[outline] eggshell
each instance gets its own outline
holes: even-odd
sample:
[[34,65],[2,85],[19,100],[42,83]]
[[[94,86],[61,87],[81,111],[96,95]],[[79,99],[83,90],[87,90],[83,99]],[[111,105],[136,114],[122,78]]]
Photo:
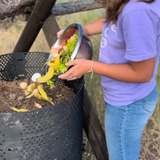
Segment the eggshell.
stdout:
[[21,82],[20,85],[21,90],[22,89],[26,89],[28,85],[27,82]]
[[60,54],[56,53],[54,54],[53,54],[51,59],[54,60],[52,59],[56,59],[56,57]]
[[41,75],[40,73],[36,73],[32,75],[31,80],[34,82],[36,82],[36,79],[42,76]]

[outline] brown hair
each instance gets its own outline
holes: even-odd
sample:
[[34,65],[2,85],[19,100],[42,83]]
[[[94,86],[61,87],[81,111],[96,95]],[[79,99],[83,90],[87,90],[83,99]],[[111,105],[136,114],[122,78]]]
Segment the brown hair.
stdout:
[[[131,0],[104,0],[103,3],[104,6],[107,6],[105,7],[106,9],[106,14],[107,12],[105,19],[105,21],[103,22],[107,23],[112,22],[110,21],[116,22],[120,13],[125,5]],[[151,3],[155,1],[156,0],[138,0],[136,1],[142,2]]]

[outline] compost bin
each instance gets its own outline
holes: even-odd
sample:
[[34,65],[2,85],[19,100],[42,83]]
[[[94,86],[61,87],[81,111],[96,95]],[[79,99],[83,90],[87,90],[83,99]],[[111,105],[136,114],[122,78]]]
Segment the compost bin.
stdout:
[[[62,81],[65,85],[73,89],[75,93],[74,97],[68,100],[61,103],[45,107],[41,109],[32,110],[27,112],[11,113],[0,113],[0,160],[63,160],[82,160],[82,136],[83,114],[83,89],[84,83],[83,78],[72,81]],[[44,71],[41,69],[43,65],[48,59],[49,53],[35,52],[24,52],[20,53],[14,53],[2,55],[0,57],[0,80],[11,81],[18,80],[26,78],[31,78],[32,75],[37,72],[44,74]]]

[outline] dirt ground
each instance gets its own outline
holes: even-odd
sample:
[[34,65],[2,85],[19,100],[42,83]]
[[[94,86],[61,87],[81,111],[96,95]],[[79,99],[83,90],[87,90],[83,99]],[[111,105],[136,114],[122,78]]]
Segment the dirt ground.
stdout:
[[[21,108],[29,110],[33,110],[38,108],[36,107],[35,106],[35,102],[39,104],[43,107],[49,106],[52,105],[50,102],[42,100],[40,100],[35,97],[34,96],[28,99],[26,98],[25,91],[19,87],[21,82],[27,82],[29,85],[31,82],[31,80],[27,79],[24,80],[8,81],[0,81],[0,104],[1,102],[0,109],[0,113],[7,113],[16,112],[12,110],[11,111],[10,107],[14,107],[19,109]],[[62,83],[56,82],[54,88],[50,89],[50,85],[49,87],[46,83],[43,83],[44,89],[48,96],[52,98],[52,102],[55,104],[63,102],[73,97],[75,94],[72,89],[65,86]]]

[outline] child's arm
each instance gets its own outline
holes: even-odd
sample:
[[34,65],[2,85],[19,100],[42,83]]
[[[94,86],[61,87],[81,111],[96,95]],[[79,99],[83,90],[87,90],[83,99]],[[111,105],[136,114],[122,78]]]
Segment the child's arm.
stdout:
[[[101,18],[85,25],[83,25],[83,32],[88,36],[97,34],[101,34],[102,33],[103,23],[104,18]],[[57,38],[59,38],[61,34],[62,34],[64,30],[59,30],[61,31],[57,32]]]
[[131,61],[131,64],[107,64],[98,62],[94,62],[93,67],[93,71],[98,74],[106,76],[113,79],[125,82],[139,83],[143,83],[148,82],[150,81],[153,75],[155,66],[155,57],[142,61],[136,62]]
[[131,62],[131,64],[107,64],[89,60],[82,59],[78,59],[70,62],[69,65],[74,67],[69,69],[66,73],[59,76],[59,78],[64,79],[71,80],[79,78],[83,75],[88,73],[88,71],[92,71],[95,73],[114,79],[119,81],[137,83],[142,83],[149,82],[151,79],[153,75],[155,64],[155,57],[146,60],[138,62]]
[[[83,31],[87,37],[88,36],[89,36],[97,34],[101,34],[102,33],[103,23],[104,18],[100,18],[100,19],[94,21],[88,24],[84,25],[83,26]],[[63,29],[58,32],[57,33],[57,38],[59,38],[62,33],[63,33],[64,29]],[[50,48],[53,48],[54,44],[53,46]]]
[[100,18],[100,19],[94,21],[90,23],[83,26],[83,30],[86,35],[88,36],[97,34],[101,34],[102,33],[103,23],[104,18]]

